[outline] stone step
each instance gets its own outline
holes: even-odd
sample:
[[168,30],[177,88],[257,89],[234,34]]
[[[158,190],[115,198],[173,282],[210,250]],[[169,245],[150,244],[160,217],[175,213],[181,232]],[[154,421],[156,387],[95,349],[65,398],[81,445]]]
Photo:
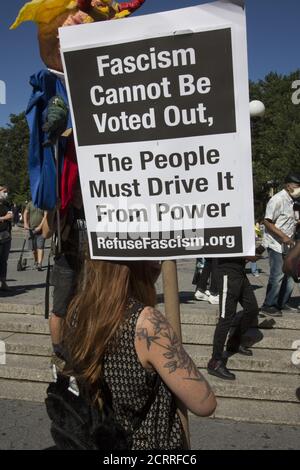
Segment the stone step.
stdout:
[[39,315],[43,315],[44,313],[44,304],[43,302],[36,305],[26,304],[22,304],[8,303],[0,302],[0,313],[7,313],[24,314]]
[[0,379],[10,379],[23,380],[33,382],[44,382],[49,383],[52,379],[52,374],[50,368],[50,357],[22,355],[6,354],[6,365],[0,365]]
[[50,336],[35,334],[11,333],[0,333],[0,339],[4,340],[6,348],[6,353],[27,355],[38,356],[50,356],[52,353],[52,348],[51,343]]
[[262,401],[246,399],[241,399],[225,398],[223,397],[218,399],[218,405],[213,418],[227,419],[237,421],[260,423],[267,423],[281,425],[300,426],[300,403],[294,403],[270,401]]
[[[47,356],[51,354],[51,342],[50,337],[47,333],[48,327],[46,320],[34,323],[31,318],[30,320],[15,323],[16,332],[12,331],[0,331],[0,340],[5,341],[7,353]],[[278,364],[285,364],[284,368],[289,367],[289,362],[288,354],[291,354],[291,350],[292,342],[299,339],[299,332],[292,330],[284,330],[280,331],[267,330],[257,332],[257,330],[250,330],[246,335],[250,337],[251,334],[264,336],[261,340],[253,346],[254,352],[254,356],[251,360],[251,367],[259,366],[259,361],[266,357],[264,353],[257,355],[257,350],[287,350],[287,355],[282,356],[282,360],[280,363],[280,352],[273,357],[277,359],[270,362],[270,356],[268,355],[268,363],[262,366],[272,371],[273,363],[279,360]],[[183,325],[182,329],[183,333],[183,344],[190,346],[194,345],[192,356],[197,355],[197,350],[198,346],[204,346],[211,347],[214,330],[214,326],[188,325]],[[241,362],[241,355],[236,355],[229,360],[235,362]],[[202,361],[207,359],[210,354],[208,347],[205,351]],[[23,330],[31,333],[19,333],[19,329]],[[11,322],[11,329],[14,329],[14,322]],[[43,334],[35,334],[40,331]]]
[[[48,335],[49,333],[48,321],[41,315],[33,314],[35,306],[24,305],[24,310],[28,311],[24,314],[13,311],[8,313],[0,312],[0,332],[7,332],[30,333]],[[192,330],[194,332],[201,330],[202,332],[208,332],[208,335],[212,337],[214,326],[216,322],[216,318],[213,313],[202,312],[196,313],[189,313],[185,312],[181,314],[182,329],[190,338],[189,332]],[[289,330],[299,331],[297,339],[300,338],[300,317],[298,322],[295,318],[290,318],[285,320],[281,319],[276,320],[276,323],[272,329],[273,331],[276,330],[276,334],[274,331],[274,338],[281,334],[278,330]],[[207,341],[202,344],[211,344],[206,342],[209,340],[202,335],[201,341]],[[266,330],[263,329],[259,331],[266,337]],[[17,311],[16,304],[11,304]],[[273,322],[273,319],[267,319],[267,321]],[[187,339],[186,342],[191,342],[191,339]],[[263,346],[258,344],[258,348]]]
[[[296,426],[300,426],[300,420],[299,403],[287,403],[272,401],[266,401],[246,399],[219,397],[216,411],[211,419],[217,418],[248,422],[267,423]],[[23,400],[44,403],[47,387],[47,383],[33,383],[15,380],[5,380],[0,378],[0,399]]]
[[[279,351],[257,350],[254,357],[249,358],[237,354],[229,358],[227,365],[230,370],[235,371],[261,372],[261,371],[281,374],[280,379],[283,384],[287,375],[299,376],[299,372],[297,368],[291,364],[289,351]],[[25,380],[32,381],[42,381],[46,382],[51,380],[50,361],[49,356],[34,356],[26,354],[12,354],[8,353],[6,356],[6,365],[0,365],[0,378]],[[187,345],[186,349],[200,369],[206,368],[211,352],[211,348],[201,346]],[[255,380],[258,375],[252,375]]]
[[[208,302],[189,302],[180,304],[181,316],[181,324],[206,325],[215,325],[218,317],[218,307],[207,303]],[[34,315],[38,318],[42,319],[44,314],[44,303],[40,303],[36,305],[24,304],[4,303],[0,302],[0,332],[1,330],[1,318],[2,314]],[[273,329],[291,329],[300,330],[300,313],[284,313],[283,317],[273,319],[267,316],[266,318],[269,322],[273,320]],[[164,304],[158,304],[159,309],[164,312]],[[262,323],[264,319],[260,318],[258,323]]]
[[[239,354],[235,354],[229,357],[227,364],[227,366],[230,370],[237,371],[266,372],[286,374],[299,375],[299,369],[292,364],[291,359],[292,351],[282,350],[276,350],[260,349],[256,348],[252,357],[247,357]],[[198,368],[206,368],[208,362],[211,357],[212,351],[212,346],[190,345],[184,345],[186,350],[193,359]]]
[[242,371],[236,372],[236,381],[228,381],[209,375],[206,370],[200,369],[203,374],[207,379],[218,397],[238,398],[267,401],[274,401],[298,403],[299,407],[299,415],[300,413],[300,404],[297,395],[297,391],[300,386],[298,375],[289,375],[285,374],[246,372]]
[[21,400],[37,402],[44,402],[46,395],[46,391],[48,384],[40,382],[28,382],[24,381],[1,379],[0,377],[0,399]]
[[[218,315],[218,310],[212,311],[214,310],[207,311],[204,309],[197,311],[190,309],[186,305],[181,307],[181,324],[206,325],[214,325],[217,323]],[[292,313],[284,314],[282,318],[270,318],[272,317],[259,318],[259,324],[265,323],[270,325],[274,329],[292,329],[300,331],[300,314]]]
[[0,331],[4,332],[32,333],[37,334],[49,335],[49,330],[48,321],[44,319],[44,317],[31,314],[4,313],[0,313]]
[[[250,329],[247,333],[247,342],[249,345],[254,343],[253,347],[261,349],[281,349],[290,350],[293,341],[300,339],[300,331],[296,330],[264,330]],[[182,324],[182,335],[183,343],[188,344],[212,345],[215,326]]]
[[[5,332],[0,332],[0,339],[5,341],[7,353],[35,355],[40,356],[49,356],[51,353],[51,343],[50,336],[45,334],[40,334]],[[264,337],[253,346],[254,352],[254,361],[256,352],[258,349],[269,350],[285,350],[292,354],[291,346],[293,341],[299,339],[299,333],[292,330],[286,330],[279,333],[271,330],[267,330],[263,332]],[[209,326],[189,325],[183,325],[183,343],[187,345],[195,345],[194,350],[197,350],[197,345],[206,346],[211,346],[213,336],[214,328]],[[237,360],[235,355],[233,361]],[[205,358],[209,357],[206,354]],[[255,334],[257,333],[256,329]]]

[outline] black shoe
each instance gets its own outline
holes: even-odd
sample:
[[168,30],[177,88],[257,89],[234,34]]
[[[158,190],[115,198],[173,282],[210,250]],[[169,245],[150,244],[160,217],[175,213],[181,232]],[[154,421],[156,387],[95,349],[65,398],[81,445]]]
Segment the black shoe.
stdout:
[[11,287],[8,286],[5,281],[2,281],[1,284],[0,290],[4,292],[10,292],[12,290]]
[[213,375],[219,378],[227,380],[235,380],[235,375],[229,371],[221,360],[217,361],[213,359],[211,359],[208,364],[207,367],[208,374]]
[[240,354],[247,356],[253,356],[253,351],[247,347],[242,345],[240,345],[237,352]]
[[258,324],[257,328],[260,329],[273,329],[273,326],[276,325],[276,321],[272,318],[268,318],[268,319],[264,317],[265,319],[261,322]]
[[245,346],[241,345],[237,345],[233,343],[229,343],[231,342],[229,341],[226,348],[227,352],[232,353],[238,353],[247,356],[253,356],[253,354],[252,350]]
[[37,271],[42,271],[42,265],[41,264],[37,264]]
[[276,317],[282,317],[282,311],[275,307],[262,306],[261,309],[261,313],[269,316]]

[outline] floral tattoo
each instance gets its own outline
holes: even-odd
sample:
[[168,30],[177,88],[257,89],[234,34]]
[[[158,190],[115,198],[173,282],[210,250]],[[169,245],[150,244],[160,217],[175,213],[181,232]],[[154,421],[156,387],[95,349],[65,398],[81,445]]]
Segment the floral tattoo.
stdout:
[[[154,336],[149,335],[147,328],[139,328],[136,333],[136,337],[140,340],[146,340],[147,349],[150,350],[152,344],[154,343],[167,351],[163,353],[163,355],[167,361],[163,366],[169,370],[169,373],[173,373],[178,369],[183,369],[187,371],[188,375],[187,380],[195,380],[203,382],[205,379],[200,373],[191,359],[184,349],[175,332],[171,330],[170,325],[162,313],[156,310],[154,310],[149,320],[153,324]],[[168,340],[166,345],[161,344],[159,341],[162,336]]]

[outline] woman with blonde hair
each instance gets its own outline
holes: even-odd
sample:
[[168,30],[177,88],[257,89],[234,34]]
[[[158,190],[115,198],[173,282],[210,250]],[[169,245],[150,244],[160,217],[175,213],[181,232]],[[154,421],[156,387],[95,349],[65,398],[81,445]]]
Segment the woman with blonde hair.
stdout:
[[209,385],[183,347],[170,324],[161,312],[155,309],[156,294],[154,285],[160,270],[160,263],[147,261],[133,261],[115,262],[88,260],[85,265],[83,280],[69,307],[63,331],[64,344],[70,359],[72,374],[80,381],[86,384],[96,395],[99,379],[103,377],[111,392],[113,407],[116,419],[129,432],[131,424],[147,402],[159,375],[161,379],[156,396],[141,426],[133,433],[133,450],[166,449],[182,449],[184,438],[182,426],[176,410],[175,397],[181,400],[190,411],[200,416],[210,416],[216,408],[216,399]]

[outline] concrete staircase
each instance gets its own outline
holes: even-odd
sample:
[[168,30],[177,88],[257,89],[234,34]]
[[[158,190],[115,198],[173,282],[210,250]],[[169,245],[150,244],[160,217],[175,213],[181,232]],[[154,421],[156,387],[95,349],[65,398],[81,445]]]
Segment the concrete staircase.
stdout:
[[[218,397],[218,406],[215,417],[254,422],[265,422],[281,424],[300,425],[300,403],[299,399],[300,377],[300,370],[291,364],[291,345],[294,340],[300,339],[300,315],[290,314],[278,320],[271,330],[249,330],[247,337],[250,344],[256,341],[253,347],[254,355],[250,358],[238,355],[229,358],[227,367],[236,372],[237,380],[232,383],[208,376],[208,380],[212,385]],[[0,340],[4,341],[6,346],[6,365],[0,365],[0,398],[29,400],[43,402],[47,383],[51,380],[50,365],[51,344],[48,331],[48,325],[43,316],[39,306],[6,304],[1,303],[0,308]],[[216,309],[203,302],[190,302],[181,304],[183,343],[201,371],[207,376],[206,365],[210,357],[212,340],[216,318]]]

